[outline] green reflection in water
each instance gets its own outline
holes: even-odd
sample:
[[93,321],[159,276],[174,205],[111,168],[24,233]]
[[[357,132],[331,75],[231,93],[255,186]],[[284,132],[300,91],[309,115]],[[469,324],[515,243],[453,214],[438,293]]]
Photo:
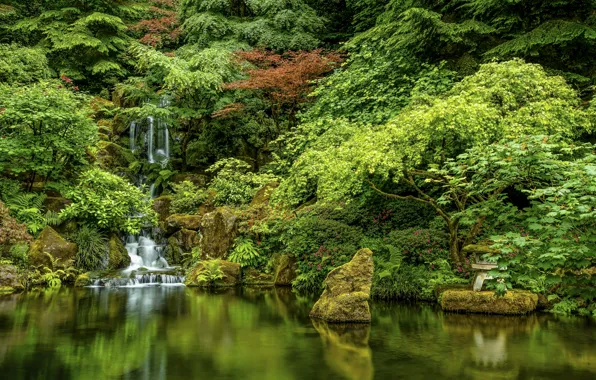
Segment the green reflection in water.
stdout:
[[373,325],[334,325],[308,319],[308,313],[314,301],[308,298],[298,298],[287,289],[247,289],[210,292],[180,287],[156,287],[124,289],[71,289],[0,297],[0,374],[7,379],[266,379],[430,379],[591,379],[596,377],[596,327],[590,320],[539,315],[520,317],[445,314],[428,305],[373,303]]

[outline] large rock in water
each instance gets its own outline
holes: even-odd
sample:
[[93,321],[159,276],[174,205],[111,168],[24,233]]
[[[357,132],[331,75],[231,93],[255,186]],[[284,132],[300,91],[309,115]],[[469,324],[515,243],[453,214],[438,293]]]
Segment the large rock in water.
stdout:
[[440,296],[440,303],[443,310],[456,312],[513,315],[526,314],[535,310],[538,303],[538,296],[530,292],[521,290],[515,290],[509,291],[502,297],[496,297],[494,291],[481,291],[479,292],[467,289],[449,289],[442,292]]
[[354,256],[351,261],[329,272],[324,284],[324,290],[321,296],[312,309],[310,315],[313,318],[317,318],[325,320],[329,322],[361,322],[366,323],[371,321],[371,316],[368,301],[370,297],[374,266],[372,257],[373,253],[370,249],[365,248],[358,251]]
[[120,269],[125,268],[129,266],[131,262],[130,256],[129,256],[124,244],[116,234],[111,234],[108,244],[109,252],[108,261],[108,265],[107,269],[112,270]]
[[60,258],[59,264],[64,264],[69,260],[74,260],[77,250],[77,245],[73,243],[68,242],[51,227],[45,227],[37,239],[31,244],[29,252],[29,263],[34,266],[43,265],[50,265],[50,259],[45,253],[51,254],[55,258]]
[[[205,261],[201,261],[192,268],[187,275],[185,281],[185,286],[212,287],[230,287],[238,285],[241,280],[241,268],[240,264],[222,260],[207,260]],[[217,277],[223,277],[215,279]]]
[[210,259],[225,258],[235,239],[237,232],[237,217],[228,207],[220,207],[214,211],[204,215],[201,222],[201,245],[202,259]]

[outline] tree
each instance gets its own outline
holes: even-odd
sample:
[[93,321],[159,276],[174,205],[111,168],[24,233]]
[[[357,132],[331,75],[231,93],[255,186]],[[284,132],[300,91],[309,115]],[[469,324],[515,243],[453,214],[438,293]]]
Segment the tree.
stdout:
[[[451,237],[450,254],[454,262],[460,262],[459,218],[452,218],[419,178],[428,178],[427,173],[442,167],[452,158],[475,146],[485,146],[506,137],[516,137],[532,134],[560,134],[570,138],[592,128],[587,112],[579,108],[580,99],[561,77],[549,77],[540,66],[514,60],[509,62],[484,64],[477,73],[464,79],[443,96],[434,97],[422,96],[382,127],[373,129],[353,127],[340,123],[333,139],[334,129],[322,136],[327,142],[306,151],[294,164],[287,179],[282,182],[277,196],[281,201],[297,205],[315,194],[321,200],[341,200],[358,195],[366,185],[385,195],[398,199],[418,201],[432,206],[447,224]],[[383,190],[383,186],[394,187],[399,183],[409,187],[411,193],[395,193]],[[460,213],[466,206],[466,202],[456,208]]]
[[60,216],[65,219],[76,218],[105,230],[125,232],[131,234],[138,234],[143,227],[157,224],[157,215],[152,208],[149,196],[139,189],[127,182],[119,176],[95,168],[86,171],[81,174],[78,185],[68,192],[66,196],[74,202],[69,205],[61,212]]
[[176,9],[178,6],[178,0],[153,0],[149,2],[151,5],[147,11],[147,15],[135,24],[130,26],[131,31],[141,34],[139,41],[144,44],[157,48],[170,48],[175,46],[178,41],[182,31],[180,26]]
[[0,166],[0,170],[21,176],[31,188],[36,179],[44,181],[66,178],[73,175],[76,169],[87,164],[86,149],[93,144],[97,136],[97,127],[91,119],[86,97],[78,93],[75,88],[67,89],[68,82],[46,81],[25,86],[0,84]]

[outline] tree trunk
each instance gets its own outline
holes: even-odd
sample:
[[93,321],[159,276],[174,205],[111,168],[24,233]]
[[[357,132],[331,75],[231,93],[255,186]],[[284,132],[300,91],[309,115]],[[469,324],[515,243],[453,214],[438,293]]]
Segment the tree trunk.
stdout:
[[458,265],[462,263],[462,259],[460,256],[459,240],[458,231],[459,223],[457,222],[451,221],[448,225],[449,230],[450,234],[449,243],[449,256],[451,260],[453,265]]

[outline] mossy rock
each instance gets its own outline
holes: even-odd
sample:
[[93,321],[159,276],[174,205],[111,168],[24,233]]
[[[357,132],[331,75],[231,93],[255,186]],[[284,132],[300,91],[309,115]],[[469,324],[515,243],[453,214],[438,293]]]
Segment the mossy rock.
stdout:
[[74,260],[77,250],[77,245],[66,240],[52,228],[48,226],[43,229],[39,236],[31,245],[29,251],[29,263],[34,266],[45,265],[51,265],[50,258],[44,253],[50,253],[52,257],[60,259],[60,264],[64,264],[70,260]]
[[116,234],[112,234],[108,242],[108,264],[107,269],[110,270],[122,269],[127,267],[130,265],[131,261],[130,257],[124,245],[120,239]]
[[167,235],[171,235],[178,231],[182,229],[197,231],[200,229],[201,223],[201,216],[197,215],[183,214],[174,214],[169,216],[166,220],[166,231]]
[[269,201],[275,189],[279,186],[279,182],[274,182],[264,186],[256,192],[250,204],[251,207],[263,207],[269,204]]
[[170,211],[170,207],[172,199],[172,197],[168,195],[164,195],[153,199],[153,206],[152,204],[153,209],[158,215],[159,221],[162,222],[166,221],[169,216],[171,215]]
[[199,281],[198,276],[205,273],[208,269],[209,265],[212,260],[205,260],[198,263],[189,271],[186,277],[185,284],[186,286],[195,287],[232,287],[240,284],[241,278],[241,268],[240,264],[235,263],[223,260],[219,260],[219,267],[223,273],[223,278],[215,281],[211,284],[207,284]]
[[297,278],[297,260],[292,256],[285,254],[278,257],[275,261],[275,270],[274,281],[276,286],[291,286],[293,281]]
[[316,318],[325,320],[328,322],[358,322],[367,323],[371,321],[371,316],[368,301],[369,300],[374,268],[373,257],[373,252],[369,249],[365,248],[359,250],[354,256],[351,261],[343,265],[332,270],[328,275],[324,283],[324,289],[322,295],[313,307],[310,313],[311,318]]
[[99,149],[96,155],[96,160],[103,169],[126,168],[135,160],[134,156],[131,151],[117,144],[107,141],[99,141],[98,144]]
[[471,313],[480,313],[510,315],[517,315],[530,313],[536,309],[538,302],[538,296],[530,292],[519,290],[508,291],[506,295],[502,297],[495,296],[494,291],[486,291],[476,292],[472,290],[460,289],[452,289],[443,291],[440,297],[440,304],[443,310],[456,312]]
[[0,286],[0,295],[8,295],[16,292],[16,289],[13,288],[8,286]]
[[81,274],[76,278],[75,283],[75,287],[84,287],[89,285],[90,283],[90,276],[89,272]]
[[0,264],[0,289],[4,289],[3,293],[12,293],[23,288],[21,284],[20,277],[18,270],[14,265],[8,264]]
[[206,187],[209,181],[209,179],[206,175],[194,173],[178,173],[171,178],[171,182],[176,183],[180,183],[186,181],[190,181],[195,185],[199,187]]
[[237,217],[231,209],[227,207],[219,207],[212,212],[205,214],[201,221],[201,249],[202,259],[210,259],[225,258],[232,245],[237,234]]
[[271,274],[264,273],[257,270],[253,268],[250,268],[243,270],[243,284],[247,285],[258,286],[274,286],[274,276]]
[[182,263],[182,254],[191,252],[193,248],[200,246],[200,237],[197,231],[182,229],[169,237],[165,257],[170,265]]

